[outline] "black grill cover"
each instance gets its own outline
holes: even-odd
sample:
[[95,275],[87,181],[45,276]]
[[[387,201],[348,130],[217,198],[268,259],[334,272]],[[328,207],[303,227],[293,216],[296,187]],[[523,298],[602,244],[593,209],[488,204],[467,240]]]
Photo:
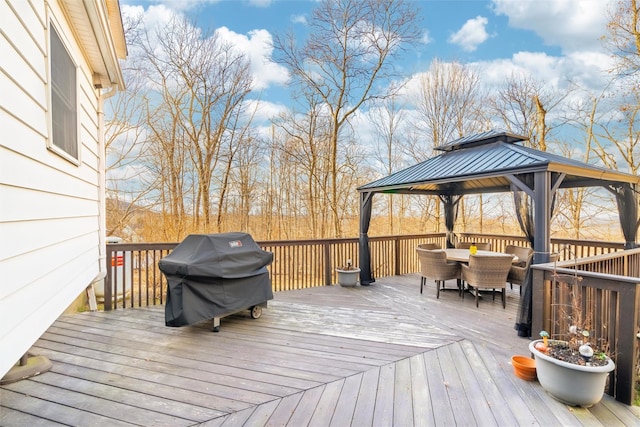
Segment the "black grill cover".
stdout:
[[158,266],[168,281],[165,311],[165,322],[167,326],[182,326],[221,316],[265,302],[273,298],[270,276],[266,267],[273,262],[273,254],[260,248],[249,234],[234,232],[218,234],[189,235],[167,256],[158,262]]

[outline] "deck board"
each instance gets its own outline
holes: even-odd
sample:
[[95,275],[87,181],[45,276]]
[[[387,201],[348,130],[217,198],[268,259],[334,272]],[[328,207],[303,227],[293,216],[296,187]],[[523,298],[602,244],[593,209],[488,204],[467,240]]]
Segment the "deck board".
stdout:
[[517,337],[514,329],[519,293],[507,289],[507,308],[503,309],[500,299],[483,298],[476,309],[474,298],[461,299],[456,292],[442,292],[438,300],[432,282],[421,296],[417,274],[380,279],[371,286],[348,288],[336,286],[277,292],[260,319],[251,319],[247,311],[222,318],[220,333],[211,333],[211,321],[183,328],[165,327],[163,306],[61,316],[31,349],[31,353],[44,355],[54,363],[51,371],[32,378],[0,387],[0,425],[7,426],[72,424],[76,425],[265,426],[340,426],[529,425],[640,425],[640,408],[623,405],[607,396],[591,409],[570,408],[547,395],[537,382],[522,381],[514,376],[509,357],[514,354],[528,354],[528,340]]
[[490,378],[490,373],[481,371],[479,366],[474,366],[477,353],[465,353],[460,342],[453,345],[447,346],[450,352],[452,361],[456,367],[463,391],[464,389],[465,398],[469,403],[471,408],[470,412],[474,417],[475,423],[479,424],[482,423],[488,425],[500,425],[495,416],[500,412],[494,410],[490,399],[491,393],[486,393],[480,383],[480,379]]
[[395,363],[394,399],[393,402],[393,425],[404,426],[410,426],[414,424],[413,413],[412,385],[411,376],[411,359],[404,359]]
[[318,403],[326,386],[321,386],[305,391],[302,396],[294,412],[289,420],[288,425],[295,426],[307,426],[311,421],[315,412]]
[[340,393],[344,384],[344,379],[332,382],[327,384],[323,390],[315,409],[312,417],[308,425],[311,427],[316,427],[329,426],[340,396]]
[[379,375],[379,368],[374,368],[363,373],[361,385],[358,391],[357,401],[353,415],[352,426],[370,426],[373,422],[373,415],[375,406],[376,396],[375,391],[377,387]]
[[330,426],[335,427],[345,426],[350,424],[356,407],[357,400],[363,377],[362,373],[345,378],[340,393],[330,424]]
[[373,425],[378,426],[384,426],[393,425],[394,405],[395,383],[394,385],[395,375],[395,364],[388,364],[379,368],[379,374],[378,385],[375,391],[375,404],[373,416]]
[[279,400],[278,405],[272,413],[265,425],[267,427],[274,427],[286,425],[295,409],[298,405],[303,394],[304,393],[297,393],[285,397]]
[[[442,374],[442,378],[447,394],[448,402],[452,410],[456,425],[476,425],[481,419],[476,420],[474,412],[472,410],[472,402],[473,396],[467,396],[465,389],[465,384],[468,379],[461,378],[458,370],[460,366],[454,360],[451,353],[451,346],[444,346],[436,350]],[[489,425],[493,425],[492,420],[481,420]]]
[[[508,397],[504,396],[500,391],[499,380],[493,372],[501,372],[496,368],[495,359],[488,354],[490,365],[484,360],[479,351],[471,342],[466,340],[460,342],[461,360],[461,366],[468,362],[467,377],[473,376],[477,385],[477,392],[481,398],[486,402],[487,408],[495,419],[498,425],[517,425],[528,422],[533,418],[530,414],[526,405],[516,406],[518,402],[512,400],[514,407],[504,402]],[[519,421],[514,413],[521,412],[525,415]],[[513,411],[516,407],[518,411]]]
[[413,423],[416,427],[434,425],[434,419],[433,410],[431,404],[430,388],[428,383],[426,369],[422,355],[418,355],[410,358],[411,368],[411,387],[412,397],[413,419]]

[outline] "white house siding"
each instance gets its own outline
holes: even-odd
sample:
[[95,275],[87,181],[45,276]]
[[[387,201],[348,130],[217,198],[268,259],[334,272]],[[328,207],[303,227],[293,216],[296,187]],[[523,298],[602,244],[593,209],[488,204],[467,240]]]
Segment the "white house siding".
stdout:
[[[65,309],[92,281],[100,271],[100,209],[98,123],[97,117],[98,95],[93,87],[91,70],[56,0],[0,0],[0,378],[4,375]],[[74,164],[47,148],[48,128],[47,118],[48,108],[48,36],[50,19],[54,22],[63,42],[79,68],[77,76],[79,82],[80,164]]]

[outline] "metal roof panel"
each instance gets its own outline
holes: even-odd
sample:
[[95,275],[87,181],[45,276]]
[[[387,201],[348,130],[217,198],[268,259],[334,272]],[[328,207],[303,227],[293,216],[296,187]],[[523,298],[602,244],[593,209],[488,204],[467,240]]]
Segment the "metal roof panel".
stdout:
[[[450,150],[419,163],[359,187],[358,191],[375,190],[381,191],[386,190],[409,192],[415,190],[432,192],[441,191],[445,187],[451,187],[450,183],[456,183],[456,191],[460,193],[475,190],[499,189],[504,190],[509,187],[509,181],[502,177],[506,174],[518,174],[529,173],[539,170],[547,170],[570,174],[566,180],[568,187],[570,182],[587,178],[600,180],[602,185],[617,180],[634,183],[640,183],[640,178],[632,175],[610,170],[569,158],[504,141],[504,137],[521,138],[507,133],[493,131],[454,141],[463,143],[463,148]],[[476,144],[479,140],[483,142],[475,145],[464,145],[468,141]],[[492,138],[500,138],[489,143]]]

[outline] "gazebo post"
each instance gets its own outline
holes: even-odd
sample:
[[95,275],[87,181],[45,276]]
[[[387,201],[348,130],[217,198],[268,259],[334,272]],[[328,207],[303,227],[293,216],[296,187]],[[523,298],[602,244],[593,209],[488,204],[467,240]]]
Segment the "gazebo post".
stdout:
[[551,176],[550,172],[544,171],[534,173],[534,249],[534,259],[533,263],[536,264],[548,262],[550,247],[550,231],[551,201],[552,193],[550,188],[551,184]]
[[[542,171],[534,173],[534,259],[533,263],[536,264],[548,262],[549,258],[550,242],[550,233],[551,199],[553,191],[551,191],[551,173],[546,171]],[[536,271],[536,280],[533,279],[531,270],[526,278],[529,282],[524,296],[525,300],[520,302],[520,306],[519,313],[524,314],[516,324],[516,329],[520,326],[519,335],[523,336],[528,334],[530,336],[535,331],[539,331],[543,322],[542,301],[543,291],[542,287],[533,287],[534,283],[541,283],[538,272]],[[527,311],[530,315],[530,319],[531,323],[527,332],[525,317]]]

